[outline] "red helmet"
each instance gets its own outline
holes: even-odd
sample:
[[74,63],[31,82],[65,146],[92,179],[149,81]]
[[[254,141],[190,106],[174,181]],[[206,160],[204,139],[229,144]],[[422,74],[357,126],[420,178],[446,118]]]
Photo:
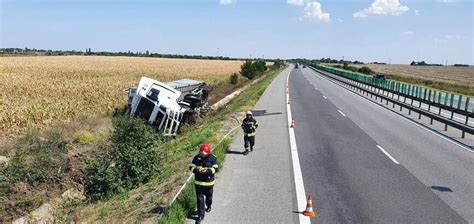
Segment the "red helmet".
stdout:
[[202,144],[200,147],[200,151],[206,154],[211,154],[211,146],[208,144]]

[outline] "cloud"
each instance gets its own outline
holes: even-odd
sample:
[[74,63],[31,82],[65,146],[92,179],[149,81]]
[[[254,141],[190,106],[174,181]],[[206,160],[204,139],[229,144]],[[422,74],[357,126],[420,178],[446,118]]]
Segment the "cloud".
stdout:
[[308,2],[305,7],[304,10],[304,14],[302,18],[301,17],[302,20],[313,21],[329,22],[330,20],[330,15],[331,14],[322,12],[321,5],[319,2]]
[[233,4],[238,0],[219,0],[219,4],[222,5],[228,5]]
[[456,0],[437,0],[437,2],[444,3],[452,3],[458,1]]
[[306,0],[287,0],[287,4],[298,6],[304,6],[306,4]]
[[401,36],[408,37],[412,36],[416,33],[412,31],[404,31],[406,32],[402,32],[401,35]]
[[374,0],[374,1],[369,7],[362,10],[353,14],[354,19],[355,18],[365,18],[371,15],[391,15],[398,16],[404,13],[410,9],[405,5],[401,5],[401,3],[397,0]]
[[419,15],[420,14],[420,10],[416,9],[414,11],[415,15]]
[[467,37],[463,35],[455,34],[448,34],[441,37],[435,37],[434,40],[435,42],[440,43],[446,43],[452,41],[458,41],[466,39]]
[[336,19],[339,21],[337,22],[343,22],[344,20],[340,18]]

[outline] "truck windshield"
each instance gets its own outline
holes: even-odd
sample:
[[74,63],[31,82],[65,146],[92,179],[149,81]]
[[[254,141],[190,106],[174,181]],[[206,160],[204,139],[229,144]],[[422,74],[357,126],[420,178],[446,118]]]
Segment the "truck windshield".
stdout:
[[156,101],[158,100],[158,96],[160,92],[158,89],[152,88],[151,88],[147,94],[147,97],[152,100]]
[[137,116],[144,119],[144,120],[148,121],[154,109],[154,103],[153,103],[149,100],[146,98],[141,98],[136,111],[135,116]]

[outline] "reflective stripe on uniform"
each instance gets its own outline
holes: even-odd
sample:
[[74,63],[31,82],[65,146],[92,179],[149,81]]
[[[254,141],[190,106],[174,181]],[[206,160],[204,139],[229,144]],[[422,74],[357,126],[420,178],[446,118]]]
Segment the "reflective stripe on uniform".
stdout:
[[215,168],[208,168],[211,170],[212,174],[215,174],[216,172]]
[[256,132],[252,132],[254,133],[246,133],[245,132],[246,136],[253,137],[251,136],[256,136]]
[[211,167],[216,168],[218,168],[218,166],[219,165],[215,164]]
[[214,185],[214,181],[210,182],[196,181],[195,182],[196,185],[205,186],[213,186]]

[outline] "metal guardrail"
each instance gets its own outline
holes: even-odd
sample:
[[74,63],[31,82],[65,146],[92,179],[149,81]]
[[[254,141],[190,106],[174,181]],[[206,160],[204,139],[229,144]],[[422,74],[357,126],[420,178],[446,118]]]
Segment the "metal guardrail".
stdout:
[[[467,113],[465,122],[463,123],[453,120],[453,114],[455,110],[450,110],[452,113],[450,118],[441,115],[441,107],[439,107],[439,114],[430,112],[430,109],[427,111],[421,108],[421,103],[427,104],[429,108],[434,105],[434,106],[439,105],[429,101],[414,97],[410,95],[400,93],[380,87],[371,83],[366,83],[354,80],[326,71],[321,71],[309,65],[309,67],[320,74],[322,74],[331,79],[341,83],[354,90],[371,97],[375,96],[375,100],[380,99],[382,103],[384,99],[387,105],[391,102],[394,109],[395,105],[400,107],[401,112],[403,107],[408,109],[410,115],[412,111],[419,114],[419,119],[423,116],[430,118],[430,124],[433,124],[433,119],[444,124],[446,131],[448,126],[458,129],[462,131],[462,138],[465,138],[465,133],[474,134],[474,127],[468,125],[469,117],[472,117],[473,113]],[[413,105],[414,100],[418,101],[418,107]],[[407,99],[410,99],[410,103],[406,103]],[[400,97],[404,97],[403,101],[400,100]]]
[[312,65],[317,69],[344,77],[353,80],[357,81],[379,88],[409,97],[424,103],[428,103],[434,106],[442,108],[446,110],[452,111],[465,116],[474,117],[474,102],[470,100],[470,98],[465,96],[456,94],[439,91],[432,89],[391,80],[382,80],[374,78],[371,76],[356,72],[353,72],[321,65]]

